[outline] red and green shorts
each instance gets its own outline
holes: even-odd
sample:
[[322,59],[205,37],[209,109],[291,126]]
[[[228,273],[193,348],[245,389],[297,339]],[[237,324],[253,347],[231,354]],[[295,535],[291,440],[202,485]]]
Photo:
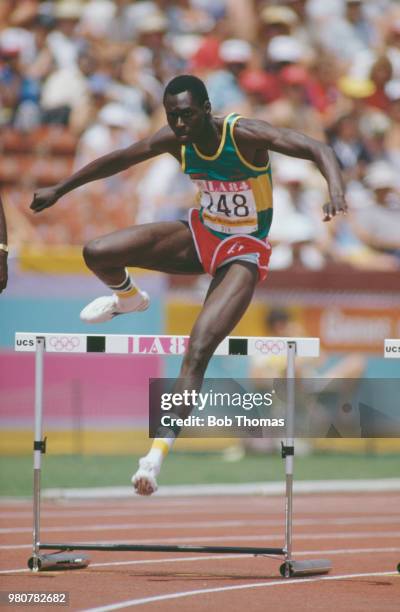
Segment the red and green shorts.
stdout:
[[259,274],[259,281],[265,280],[268,272],[268,266],[271,253],[271,245],[267,239],[262,240],[249,235],[233,235],[226,238],[222,239],[215,235],[200,221],[199,214],[199,210],[192,208],[189,212],[189,226],[191,230],[197,254],[205,272],[214,276],[218,268],[232,261],[239,260],[249,261],[257,265]]

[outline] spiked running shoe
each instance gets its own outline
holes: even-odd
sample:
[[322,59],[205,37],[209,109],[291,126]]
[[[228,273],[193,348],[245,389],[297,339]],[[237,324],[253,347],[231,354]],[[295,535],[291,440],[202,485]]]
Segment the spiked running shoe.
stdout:
[[131,482],[138,494],[147,496],[157,491],[158,487],[156,478],[159,472],[159,466],[153,463],[144,457],[139,460],[139,468],[136,473],[132,477]]
[[80,319],[87,323],[100,323],[108,321],[121,314],[143,311],[149,307],[150,301],[149,295],[144,291],[139,290],[134,296],[127,298],[120,298],[114,294],[110,296],[99,297],[88,304],[80,313]]

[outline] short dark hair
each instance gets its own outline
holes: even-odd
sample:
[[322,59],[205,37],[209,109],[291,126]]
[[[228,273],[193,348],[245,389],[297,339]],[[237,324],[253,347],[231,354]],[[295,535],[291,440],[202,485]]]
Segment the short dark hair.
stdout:
[[277,324],[282,324],[290,322],[290,316],[289,312],[285,309],[280,307],[275,307],[277,308],[273,308],[268,312],[265,320],[269,328],[274,329]]
[[163,99],[164,103],[167,95],[176,95],[183,92],[188,91],[192,94],[193,98],[202,106],[206,101],[209,101],[208,93],[205,85],[203,81],[197,77],[192,75],[179,75],[171,80],[167,85],[164,92]]

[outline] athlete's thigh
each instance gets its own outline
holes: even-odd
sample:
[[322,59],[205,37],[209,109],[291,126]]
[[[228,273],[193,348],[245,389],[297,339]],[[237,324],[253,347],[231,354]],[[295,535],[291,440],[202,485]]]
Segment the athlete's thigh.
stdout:
[[202,273],[203,269],[197,255],[190,229],[186,223],[179,221],[175,222],[162,222],[145,224],[122,229],[98,239],[101,243],[101,251],[107,253],[108,264],[112,266],[121,265],[139,267],[171,273]]
[[256,266],[250,263],[237,261],[222,267],[218,271],[211,284],[201,312],[192,330],[191,338],[195,340],[198,336],[213,338],[217,343],[228,335],[239,321],[249,306],[258,280],[258,271]]

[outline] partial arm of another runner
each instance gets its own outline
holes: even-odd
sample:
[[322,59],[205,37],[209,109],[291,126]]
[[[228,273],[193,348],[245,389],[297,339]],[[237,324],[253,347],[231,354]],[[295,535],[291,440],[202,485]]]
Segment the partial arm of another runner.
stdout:
[[116,150],[91,162],[63,181],[53,186],[40,189],[35,192],[30,208],[35,212],[39,212],[54,205],[59,198],[78,187],[93,181],[111,176],[127,169],[132,166],[167,152],[179,156],[179,148],[175,137],[170,128],[166,126],[150,137],[141,140],[126,148]]
[[335,154],[331,147],[323,143],[308,137],[296,131],[284,128],[277,128],[263,121],[257,120],[245,119],[240,121],[237,131],[237,140],[251,145],[257,149],[269,149],[290,156],[313,161],[327,181],[330,197],[330,202],[323,205],[324,216],[323,221],[329,221],[339,213],[346,214],[347,206],[345,199],[345,188],[339,165]]
[[6,288],[8,279],[8,264],[7,259],[8,255],[7,236],[6,218],[4,213],[2,201],[0,196],[0,293]]

